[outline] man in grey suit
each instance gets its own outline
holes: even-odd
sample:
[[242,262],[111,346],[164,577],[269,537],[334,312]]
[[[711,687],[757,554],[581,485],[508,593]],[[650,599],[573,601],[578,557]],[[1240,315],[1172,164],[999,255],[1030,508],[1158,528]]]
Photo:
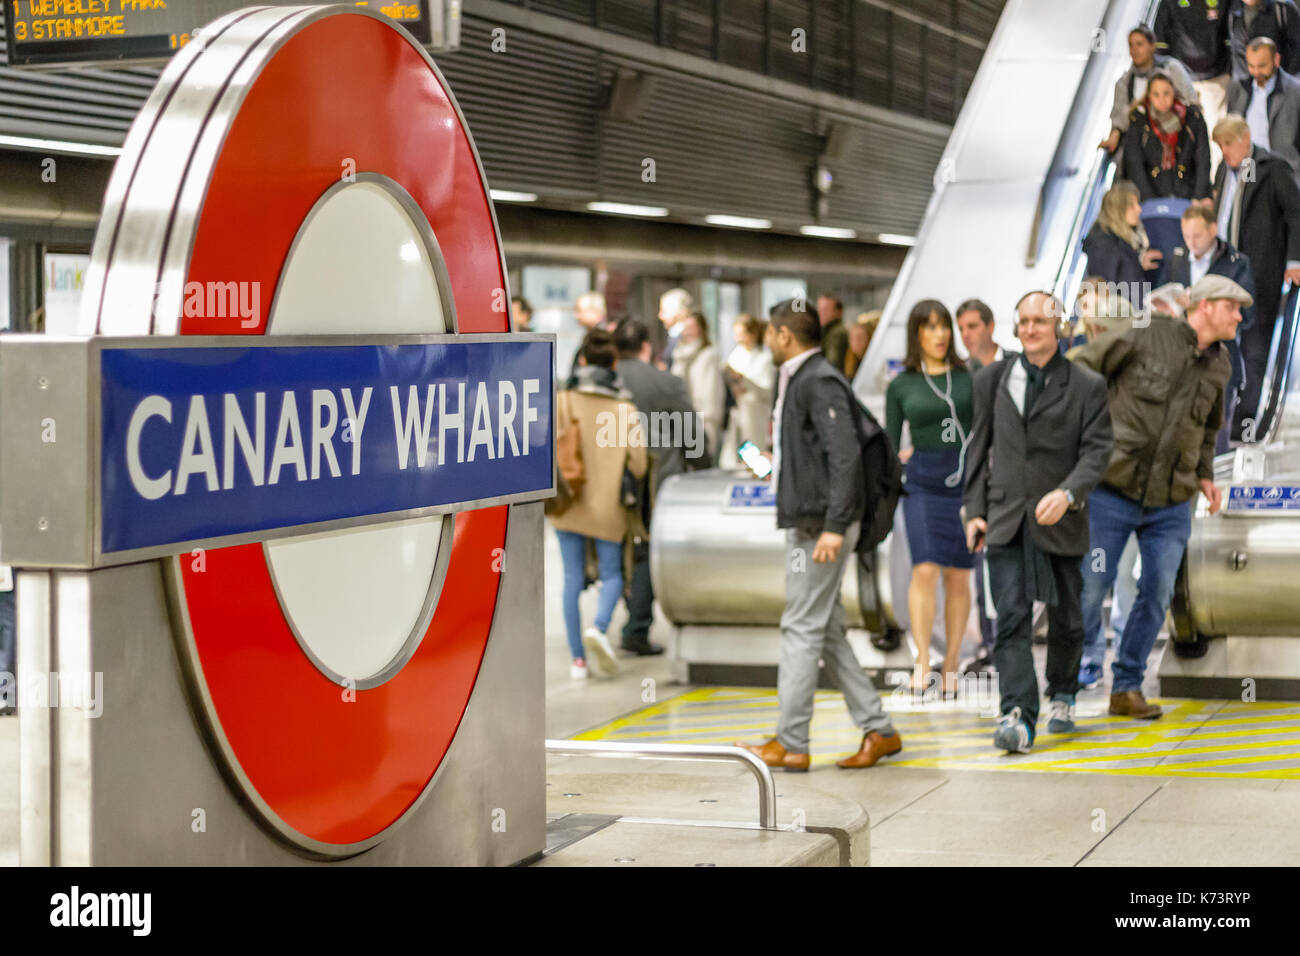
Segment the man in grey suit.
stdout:
[[1232,83],[1228,96],[1228,112],[1243,116],[1250,127],[1252,143],[1262,147],[1285,160],[1294,172],[1300,173],[1300,80],[1281,70],[1281,56],[1274,41],[1266,37],[1257,37],[1248,44],[1246,55],[1250,76]]
[[[650,364],[651,350],[648,330],[642,323],[629,319],[619,324],[614,331],[615,345],[619,352],[617,372],[641,414],[647,417],[647,427],[643,429],[648,441],[652,464],[647,479],[647,492],[643,497],[642,517],[646,528],[650,526],[654,499],[663,480],[686,469],[690,454],[699,461],[704,451],[702,428],[696,416],[683,380]],[[648,556],[648,542],[634,543],[634,565],[628,588],[628,620],[623,632],[621,646],[624,651],[642,656],[661,654],[663,647],[650,643],[648,635],[653,621],[653,595]]]
[[1016,308],[1023,355],[989,365],[976,374],[973,387],[974,415],[968,450],[964,507],[968,546],[973,552],[987,544],[990,581],[997,613],[997,632],[994,652],[1001,692],[1001,717],[993,742],[1008,752],[1028,752],[1034,739],[1039,703],[1039,688],[1032,655],[1032,610],[1035,599],[1048,605],[1048,692],[1052,700],[1049,733],[1073,731],[1072,714],[1083,641],[1081,556],[1089,549],[1088,497],[1106,470],[1113,443],[1105,382],[1099,374],[1066,361],[1058,349],[1059,318],[1066,313],[1059,299],[1036,291],[1023,297]]

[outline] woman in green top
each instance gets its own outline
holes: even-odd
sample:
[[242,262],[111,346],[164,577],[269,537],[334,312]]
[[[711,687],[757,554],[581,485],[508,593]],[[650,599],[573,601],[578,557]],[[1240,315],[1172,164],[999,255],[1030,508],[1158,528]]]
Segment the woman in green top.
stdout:
[[942,673],[945,697],[955,696],[957,659],[971,609],[970,575],[974,560],[966,548],[960,514],[963,493],[966,444],[972,422],[972,379],[956,352],[953,319],[944,305],[935,300],[922,300],[912,310],[908,320],[905,368],[889,385],[886,397],[886,428],[896,448],[900,446],[903,422],[909,425],[911,447],[898,456],[906,464],[906,493],[902,503],[913,569],[908,597],[911,631],[918,651],[911,685],[914,693],[924,691],[929,671],[929,646],[935,616],[937,587],[941,576],[944,582],[947,647]]

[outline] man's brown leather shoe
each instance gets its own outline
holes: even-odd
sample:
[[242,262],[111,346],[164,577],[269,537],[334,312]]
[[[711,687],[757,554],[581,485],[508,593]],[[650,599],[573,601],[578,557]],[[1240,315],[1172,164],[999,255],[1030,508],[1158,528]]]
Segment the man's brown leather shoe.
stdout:
[[1110,698],[1109,714],[1115,716],[1127,716],[1140,719],[1152,719],[1159,718],[1162,714],[1161,707],[1147,702],[1143,694],[1136,690],[1131,690],[1112,694]]
[[876,732],[871,732],[864,735],[859,751],[837,762],[838,767],[848,769],[872,767],[881,757],[899,752],[902,748],[901,737],[897,732],[886,737]]
[[760,745],[748,744],[737,741],[734,746],[742,748],[754,754],[764,761],[767,766],[774,768],[780,768],[790,771],[808,771],[810,764],[810,754],[788,753],[775,737]]

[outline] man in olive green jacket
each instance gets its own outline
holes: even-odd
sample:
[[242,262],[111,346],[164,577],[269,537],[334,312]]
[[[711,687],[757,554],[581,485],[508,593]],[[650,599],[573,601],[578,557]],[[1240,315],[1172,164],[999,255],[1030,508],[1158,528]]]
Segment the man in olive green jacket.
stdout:
[[1108,383],[1114,444],[1105,477],[1089,498],[1091,552],[1082,559],[1084,634],[1099,632],[1103,599],[1113,584],[1123,548],[1131,532],[1137,535],[1142,567],[1138,596],[1125,625],[1112,670],[1110,714],[1150,719],[1161,716],[1161,708],[1147,702],[1141,691],[1147,659],[1164,621],[1191,528],[1191,501],[1199,490],[1206,496],[1212,515],[1220,508],[1221,492],[1213,483],[1214,445],[1223,414],[1225,388],[1232,369],[1224,341],[1234,338],[1243,307],[1252,304],[1251,295],[1227,278],[1208,274],[1192,287],[1186,320],[1154,311],[1117,328],[1079,349],[1072,360],[1100,372]]

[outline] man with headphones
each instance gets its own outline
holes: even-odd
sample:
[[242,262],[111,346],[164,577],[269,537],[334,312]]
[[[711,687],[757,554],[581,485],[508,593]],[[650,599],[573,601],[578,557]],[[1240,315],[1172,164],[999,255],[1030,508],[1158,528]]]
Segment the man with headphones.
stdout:
[[1048,292],[1030,292],[1016,304],[1017,332],[1024,352],[982,368],[974,378],[974,415],[967,460],[964,512],[968,547],[973,551],[986,547],[991,589],[997,614],[994,654],[1001,692],[1000,718],[993,742],[1008,752],[1028,753],[1035,737],[1039,705],[1039,687],[1032,654],[1032,610],[1035,599],[1048,605],[1047,691],[1052,700],[1048,732],[1067,733],[1074,729],[1073,711],[1083,639],[1081,558],[1089,548],[1088,498],[1105,471],[1113,446],[1105,380],[1094,372],[1066,361],[1058,349],[1064,305]]

